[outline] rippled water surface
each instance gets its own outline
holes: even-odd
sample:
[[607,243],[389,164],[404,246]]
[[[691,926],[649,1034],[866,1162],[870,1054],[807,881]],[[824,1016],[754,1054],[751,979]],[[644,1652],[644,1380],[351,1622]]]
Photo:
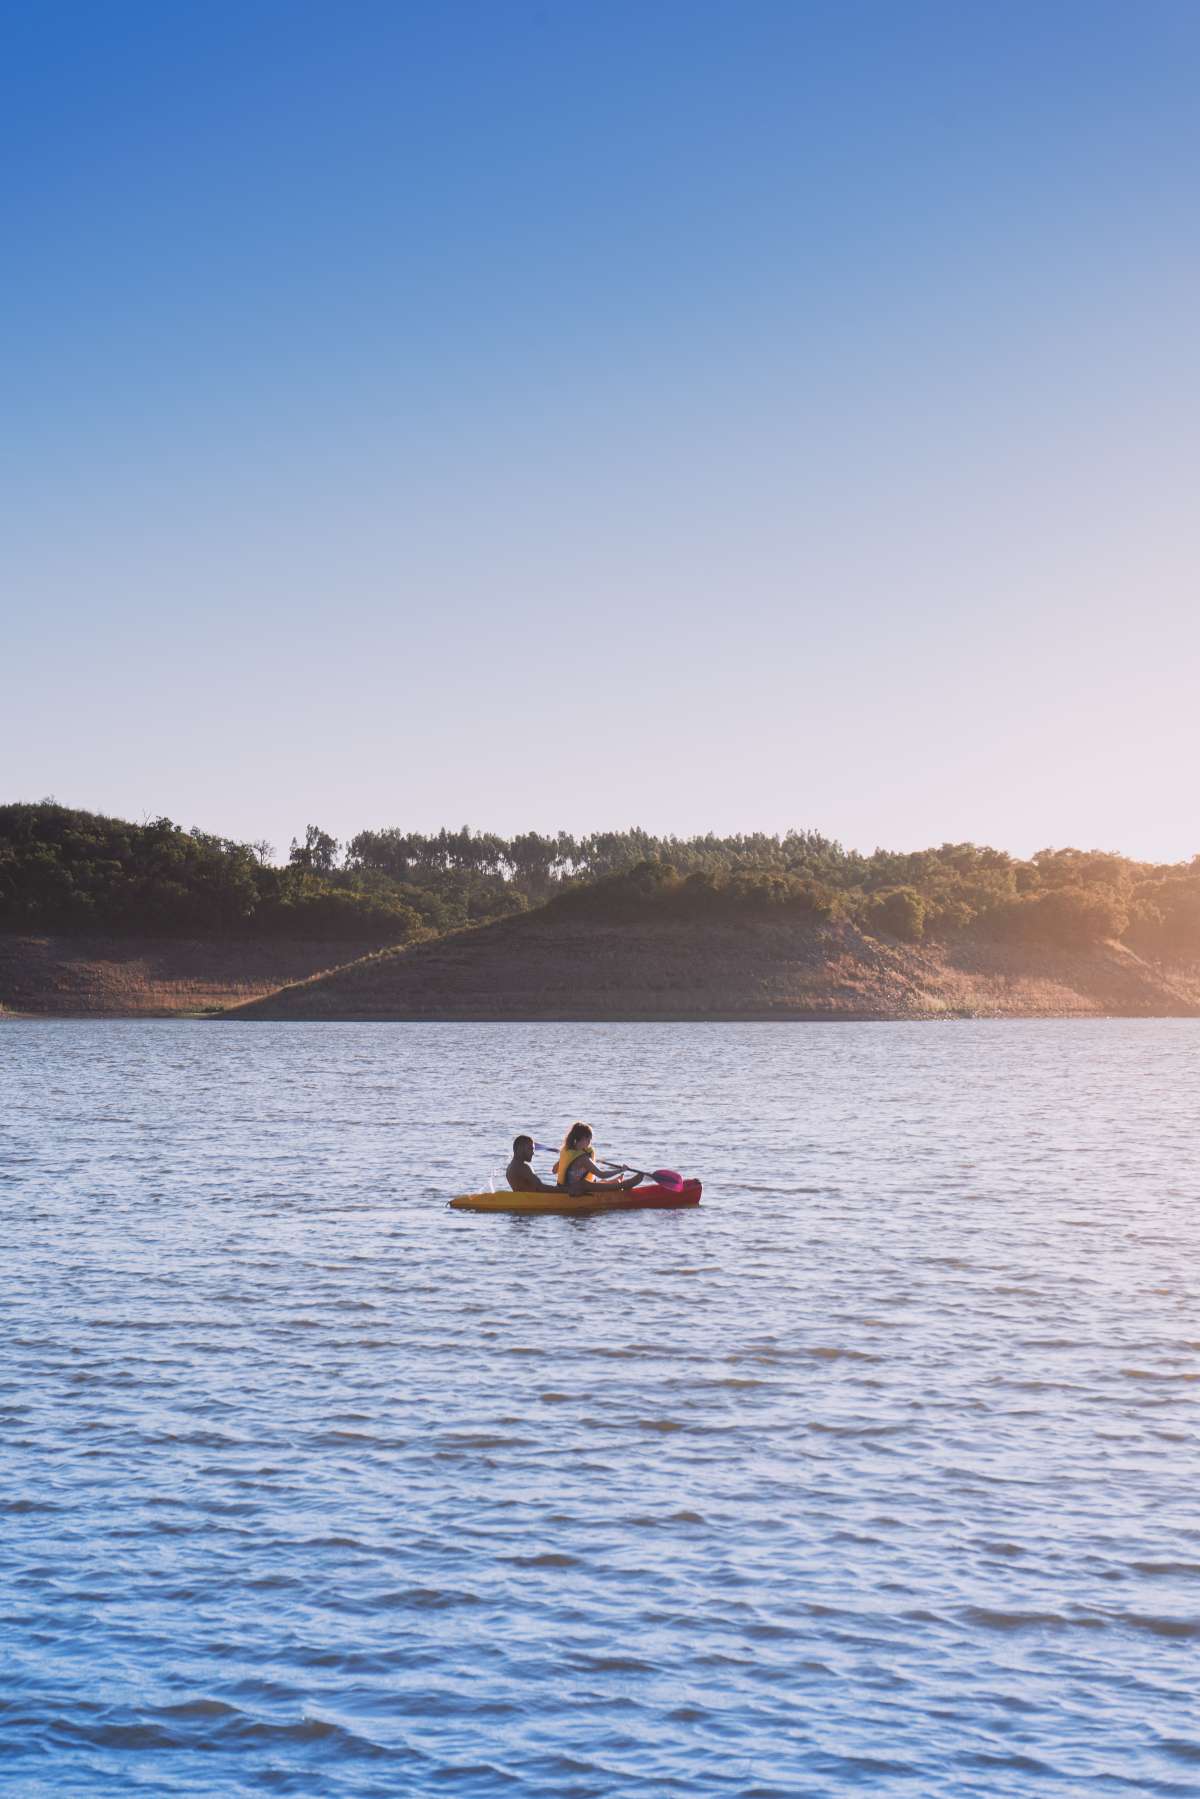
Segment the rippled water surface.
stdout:
[[[1200,1026],[1187,1021],[944,1025],[439,1026],[19,1022],[0,1027],[0,1787],[22,1794],[655,1795],[1200,1793],[1200,1458],[1195,1447],[1200,1371]],[[517,1127],[550,1136],[581,1113],[605,1150],[703,1176],[700,1211],[520,1220],[449,1213],[446,1197],[498,1176]]]

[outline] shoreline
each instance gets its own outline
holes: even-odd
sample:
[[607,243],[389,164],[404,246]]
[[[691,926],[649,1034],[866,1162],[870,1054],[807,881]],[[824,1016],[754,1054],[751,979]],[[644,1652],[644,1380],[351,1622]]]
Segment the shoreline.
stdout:
[[859,1024],[916,1024],[929,1026],[971,1023],[1044,1022],[1186,1021],[1200,1017],[1200,1012],[1108,1012],[1074,1011],[902,1014],[813,1012],[667,1015],[520,1016],[516,1015],[435,1015],[388,1018],[376,1016],[326,1014],[319,1018],[259,1018],[238,1016],[235,1012],[130,1012],[42,1013],[20,1012],[8,1008],[0,1011],[0,1026],[34,1023],[44,1024],[148,1022],[161,1023],[216,1023],[238,1025],[360,1024],[381,1025],[475,1024],[480,1025],[632,1025],[781,1024],[841,1026]]

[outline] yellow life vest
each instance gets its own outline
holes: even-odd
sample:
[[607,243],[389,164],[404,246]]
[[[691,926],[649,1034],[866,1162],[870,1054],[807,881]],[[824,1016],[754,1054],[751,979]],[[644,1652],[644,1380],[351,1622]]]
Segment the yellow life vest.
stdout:
[[[556,1179],[559,1186],[565,1189],[567,1185],[567,1178],[569,1169],[573,1162],[579,1158],[594,1154],[594,1145],[587,1149],[582,1148],[570,1149],[565,1148],[561,1151],[556,1168]],[[585,1176],[585,1181],[592,1181],[595,1177],[590,1173]]]

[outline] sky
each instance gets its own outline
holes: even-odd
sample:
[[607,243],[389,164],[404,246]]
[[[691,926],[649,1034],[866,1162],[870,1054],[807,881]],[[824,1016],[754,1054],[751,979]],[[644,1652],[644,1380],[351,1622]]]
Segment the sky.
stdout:
[[694,831],[817,829],[865,851],[973,839],[1023,854],[1066,843],[1173,861],[1199,852],[1198,597],[1200,11],[1191,0],[786,0],[85,0],[0,0],[0,658],[0,799],[42,799],[286,846],[311,821],[344,839],[363,827]]

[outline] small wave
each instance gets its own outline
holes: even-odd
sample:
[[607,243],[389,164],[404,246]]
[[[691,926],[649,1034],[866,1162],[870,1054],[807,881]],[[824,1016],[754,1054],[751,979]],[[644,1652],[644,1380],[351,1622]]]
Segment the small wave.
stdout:
[[792,1640],[798,1633],[792,1626],[758,1622],[742,1626],[742,1634],[753,1640],[767,1642]]
[[910,1762],[897,1759],[866,1755],[845,1754],[825,1757],[832,1774],[841,1781],[849,1776],[854,1785],[862,1784],[860,1777],[902,1777],[909,1780],[920,1774],[920,1769]]
[[969,1606],[962,1615],[969,1621],[997,1631],[1015,1631],[1034,1628],[1066,1629],[1081,1628],[1096,1630],[1104,1629],[1107,1623],[1104,1618],[1092,1615],[1071,1617],[1063,1613],[1052,1611],[1017,1610],[1009,1611],[980,1606]]
[[384,1746],[358,1732],[330,1720],[307,1714],[297,1721],[288,1725],[251,1720],[240,1733],[246,1742],[264,1740],[268,1742],[301,1745],[319,1743],[337,1747],[341,1753],[358,1757],[382,1758],[390,1753]]
[[442,1436],[443,1444],[457,1448],[477,1448],[486,1449],[506,1447],[523,1447],[532,1446],[533,1439],[521,1436],[500,1434],[483,1431],[467,1431],[463,1432],[445,1432]]
[[777,1195],[825,1195],[831,1197],[840,1196],[842,1190],[838,1187],[828,1186],[801,1185],[778,1183],[766,1184],[742,1181],[738,1183],[739,1190],[749,1193],[763,1193]]
[[807,1429],[821,1435],[828,1435],[843,1438],[861,1438],[868,1439],[888,1437],[899,1433],[909,1427],[898,1423],[873,1425],[869,1424],[841,1424],[829,1423],[819,1420],[810,1420]]
[[968,1765],[982,1769],[1011,1771],[1045,1777],[1053,1774],[1054,1770],[1044,1761],[1030,1755],[1014,1752],[1006,1755],[977,1749],[963,1757]]
[[655,1664],[633,1655],[612,1654],[590,1655],[584,1652],[577,1652],[569,1658],[571,1665],[579,1671],[598,1673],[650,1673],[655,1671]]
[[180,1749],[196,1747],[197,1734],[187,1726],[203,1726],[205,1742],[216,1745],[226,1736],[244,1747],[258,1745],[270,1748],[324,1744],[357,1758],[386,1756],[389,1752],[382,1745],[339,1724],[309,1715],[287,1722],[258,1719],[217,1700],[198,1699],[159,1709],[151,1718],[120,1721],[110,1718],[85,1721],[76,1714],[47,1720],[48,1736],[57,1743],[81,1742],[95,1748],[114,1750]]
[[156,1716],[169,1719],[183,1721],[198,1720],[209,1721],[225,1717],[240,1717],[244,1715],[237,1707],[222,1701],[210,1698],[198,1698],[157,1708]]
[[400,1588],[372,1597],[371,1605],[386,1609],[442,1610],[463,1606],[476,1606],[482,1603],[480,1596],[468,1590],[453,1590],[423,1587]]
[[640,1530],[652,1529],[674,1524],[689,1524],[702,1525],[707,1522],[700,1513],[687,1509],[680,1509],[665,1515],[637,1514],[630,1516],[623,1521],[635,1529]]
[[1200,1620],[1133,1613],[1121,1615],[1120,1621],[1157,1636],[1174,1639],[1191,1639],[1200,1637]]
[[408,1439],[381,1436],[366,1432],[340,1428],[317,1433],[308,1440],[313,1447],[336,1447],[350,1445],[387,1449],[400,1449],[408,1447]]
[[1127,1378],[1166,1383],[1194,1383],[1200,1381],[1200,1372],[1167,1372],[1130,1367],[1125,1367],[1120,1370],[1121,1374]]
[[168,1749],[183,1746],[187,1740],[186,1736],[163,1726],[144,1723],[85,1725],[69,1718],[49,1719],[47,1729],[51,1740],[83,1741],[95,1747],[127,1750]]
[[1158,1746],[1163,1752],[1179,1760],[1190,1762],[1200,1762],[1200,1741],[1181,1739],[1161,1739]]
[[249,1437],[235,1436],[223,1432],[198,1430],[199,1431],[173,1433],[169,1432],[147,1434],[143,1440],[153,1445],[170,1445],[177,1448],[238,1449],[253,1446]]
[[510,1565],[530,1569],[562,1569],[580,1566],[580,1558],[565,1552],[554,1552],[549,1551],[526,1555],[516,1554],[501,1558]]

